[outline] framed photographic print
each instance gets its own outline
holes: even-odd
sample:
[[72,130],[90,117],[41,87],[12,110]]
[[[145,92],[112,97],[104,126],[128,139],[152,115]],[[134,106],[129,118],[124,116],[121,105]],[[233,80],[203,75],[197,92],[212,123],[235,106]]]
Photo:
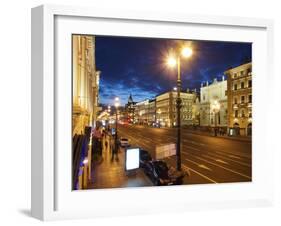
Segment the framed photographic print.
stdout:
[[272,21],[260,19],[202,16],[146,12],[127,12],[59,6],[45,5],[32,9],[32,216],[43,220],[184,211],[198,209],[257,206],[272,204],[272,178],[267,176],[272,167],[272,152],[267,137],[267,126],[270,86],[273,82],[272,67]]

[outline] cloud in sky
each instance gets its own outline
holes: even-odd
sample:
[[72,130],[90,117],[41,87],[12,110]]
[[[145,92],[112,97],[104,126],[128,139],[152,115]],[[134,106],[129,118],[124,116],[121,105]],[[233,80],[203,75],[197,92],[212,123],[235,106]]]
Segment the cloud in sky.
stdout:
[[[137,38],[102,36],[96,36],[96,61],[97,69],[101,71],[100,86],[100,102],[103,104],[112,104],[115,96],[120,96],[122,106],[127,102],[130,92],[133,96],[134,101],[140,101],[154,96],[171,89],[176,85],[176,70],[168,69],[164,63],[168,52],[172,49],[175,49],[178,42],[174,40],[143,38]],[[228,68],[237,66],[246,61],[251,61],[252,47],[251,43],[225,42],[203,41],[192,41],[194,55],[189,59],[182,59],[181,67],[182,83],[183,89],[190,88],[199,90],[201,82],[211,81],[216,77],[221,77]]]

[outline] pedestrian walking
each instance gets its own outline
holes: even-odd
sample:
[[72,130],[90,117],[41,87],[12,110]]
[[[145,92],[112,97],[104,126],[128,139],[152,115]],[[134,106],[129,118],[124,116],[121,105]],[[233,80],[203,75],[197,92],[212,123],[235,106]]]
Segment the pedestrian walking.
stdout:
[[111,161],[112,161],[114,160],[114,156],[116,161],[119,161],[118,154],[119,147],[119,143],[117,141],[117,144],[113,136],[111,136],[111,154],[112,152]]
[[[102,146],[101,144],[102,134],[100,130],[100,126],[98,125],[93,129],[92,134],[92,156],[94,156],[96,154],[102,155]],[[93,157],[92,160],[94,159]]]

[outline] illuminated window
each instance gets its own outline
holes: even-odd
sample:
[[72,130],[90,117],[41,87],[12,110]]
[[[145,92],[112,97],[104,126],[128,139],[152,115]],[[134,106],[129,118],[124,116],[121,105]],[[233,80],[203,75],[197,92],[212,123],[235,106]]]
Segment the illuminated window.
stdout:
[[245,96],[241,96],[241,103],[244,103],[245,101]]
[[248,102],[251,103],[252,103],[252,95],[249,95],[248,98]]
[[247,75],[250,75],[251,73],[251,68],[248,68],[247,71]]
[[252,80],[248,80],[248,86],[249,88],[252,87]]

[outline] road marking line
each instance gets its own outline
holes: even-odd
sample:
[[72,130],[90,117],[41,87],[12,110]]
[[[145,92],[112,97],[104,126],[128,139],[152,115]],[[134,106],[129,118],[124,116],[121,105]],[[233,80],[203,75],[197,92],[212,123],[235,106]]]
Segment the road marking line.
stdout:
[[198,142],[190,140],[191,139],[183,139],[184,142],[191,143],[196,145],[205,146],[205,144],[203,143]]
[[[229,159],[227,160],[229,160],[237,163],[241,165],[248,166],[246,167],[251,167],[251,165],[244,162],[237,161],[227,158]],[[216,155],[221,157],[222,158],[226,158],[228,157],[223,156],[223,154],[218,154],[210,152],[208,154],[212,155]],[[189,148],[194,150],[196,151],[200,151],[202,150],[192,147],[188,146],[187,150]],[[215,160],[214,158],[208,157],[209,158]],[[207,157],[207,155],[204,156]],[[188,152],[187,154],[189,154]]]
[[[202,156],[203,156],[210,159],[214,160],[214,161],[229,165],[229,163],[224,161],[223,160],[211,157],[205,154],[202,154]],[[231,159],[231,161],[232,161],[232,160]]]
[[203,164],[199,164],[198,167],[211,171],[213,170],[209,168]]
[[220,159],[215,159],[216,162],[218,162],[229,165],[229,163],[224,161]]
[[240,157],[232,155],[228,155],[229,157],[237,159],[242,159]]
[[[234,156],[238,158],[242,158],[240,159],[244,158],[251,159],[251,157],[239,154],[232,154]],[[221,151],[215,150],[213,151],[220,154],[221,153],[228,155],[226,154],[231,154],[227,152],[225,151]]]
[[213,163],[209,161],[199,157],[195,156],[195,158],[199,159],[208,163],[219,167],[231,172],[239,175],[244,177],[248,179],[252,179],[252,178],[242,173],[240,173],[231,169],[224,167],[215,163]]
[[181,165],[187,170],[189,170],[197,174],[211,182],[216,184],[219,183],[214,180],[208,177],[203,174],[202,174],[199,172],[191,168],[186,166],[183,164]]
[[[214,158],[220,157],[218,158],[223,158],[232,162],[234,162],[240,165],[246,166],[247,167],[251,167],[251,164],[248,164],[244,162],[231,159],[231,158],[224,156],[221,154],[209,153],[207,154],[213,156],[211,157],[210,157],[206,155],[204,156],[206,157],[214,160]],[[216,157],[213,157],[214,156]]]
[[187,159],[184,160],[191,162],[201,168],[211,171],[213,171],[213,170],[203,164],[201,164],[197,162]]
[[189,146],[188,145],[187,150],[189,148],[194,150],[197,151],[202,151],[200,149]]

